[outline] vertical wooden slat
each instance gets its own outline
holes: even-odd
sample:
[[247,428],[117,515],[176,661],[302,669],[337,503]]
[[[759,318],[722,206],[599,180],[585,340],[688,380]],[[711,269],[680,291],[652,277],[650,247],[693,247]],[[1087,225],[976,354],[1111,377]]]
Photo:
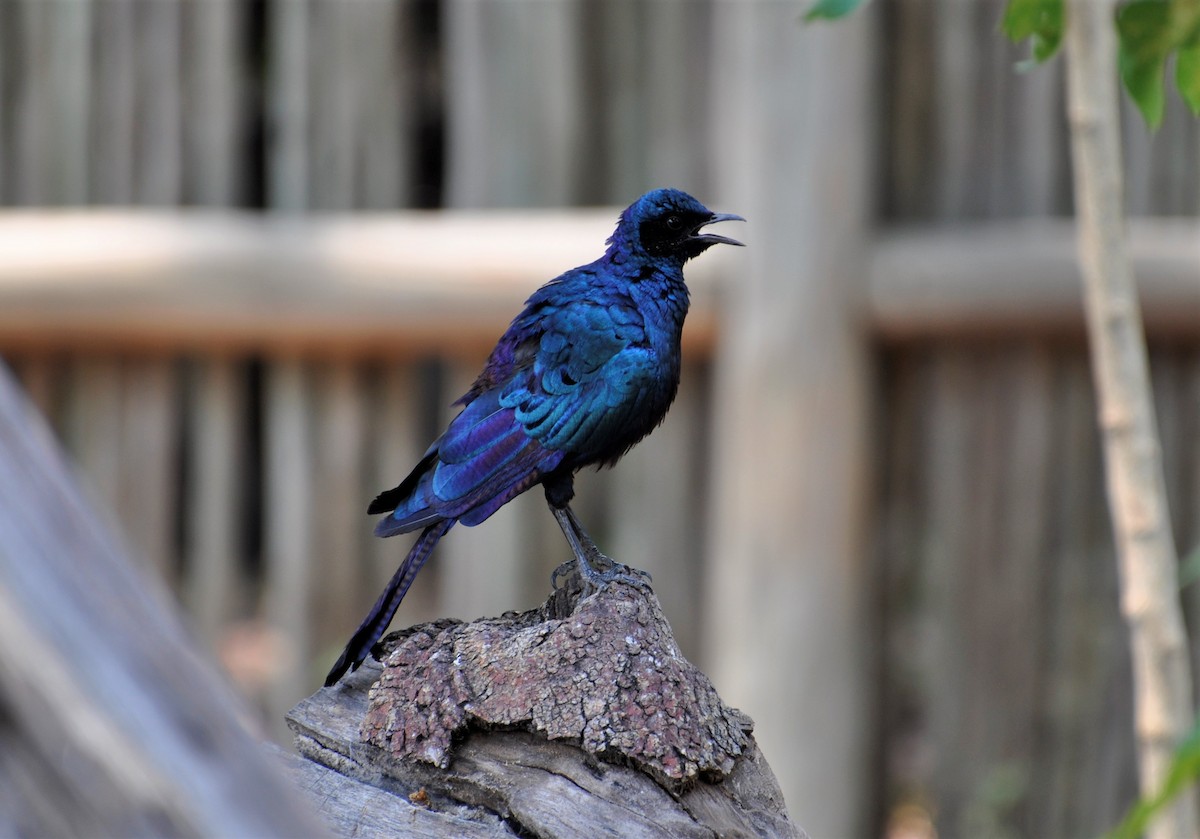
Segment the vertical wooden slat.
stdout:
[[359,147],[355,163],[356,205],[370,209],[388,209],[410,205],[412,200],[410,167],[412,159],[415,103],[413,78],[417,45],[411,30],[412,11],[418,0],[374,0],[358,7],[352,21],[359,76],[356,81],[359,132],[356,138]]
[[585,5],[589,32],[595,31],[594,52],[585,71],[596,78],[591,84],[590,133],[591,165],[582,167],[580,174],[590,195],[615,204],[625,204],[649,188],[674,185],[701,196],[708,190],[708,105],[709,51],[695,47],[707,39],[711,22],[711,3],[692,0],[660,0],[651,4],[630,0],[615,0],[606,3]]
[[228,206],[240,204],[244,191],[242,184],[245,168],[242,140],[244,99],[249,80],[241,58],[240,42],[243,38],[248,5],[240,0],[205,0],[201,2],[185,2],[183,6],[184,60],[183,92],[185,107],[183,125],[184,177],[183,192],[187,202],[207,206]]
[[179,410],[175,364],[165,359],[146,359],[127,362],[124,371],[121,392],[120,501],[119,513],[135,556],[147,563],[169,584],[176,584],[177,559],[174,538],[174,530],[177,496],[177,466]]
[[882,168],[887,177],[885,194],[887,215],[909,219],[927,218],[933,214],[936,190],[929,170],[930,150],[936,142],[932,114],[940,100],[937,94],[936,69],[929,57],[934,55],[936,0],[907,0],[885,6],[885,14],[890,16],[889,37],[884,40],[887,59],[884,94],[891,104],[887,133],[891,140],[884,148],[886,163]]
[[310,120],[311,150],[309,169],[312,188],[309,205],[318,209],[343,210],[354,206],[354,143],[360,128],[355,119],[358,111],[356,100],[361,94],[359,68],[356,58],[356,44],[353,37],[353,18],[361,13],[360,4],[317,0],[313,6],[309,35],[313,61],[309,76],[312,115]]
[[47,59],[52,76],[53,100],[53,119],[47,139],[51,145],[51,168],[47,174],[50,179],[47,197],[52,203],[72,205],[85,202],[88,194],[87,175],[89,130],[92,33],[91,29],[93,4],[89,2],[51,2],[53,26]]
[[699,456],[701,415],[706,409],[698,371],[687,366],[676,401],[662,426],[634,449],[614,468],[612,557],[652,573],[654,588],[684,654],[695,658],[699,652],[699,604],[703,564],[701,560],[703,515],[699,511],[700,494],[696,491],[705,476]]
[[413,107],[410,73],[415,45],[408,41],[404,21],[412,6],[403,0],[366,0],[356,3],[319,0],[312,5],[308,44],[314,58],[309,78],[310,138],[307,169],[311,184],[310,206],[335,210],[359,207],[396,207],[408,193],[411,120],[407,114]]
[[365,439],[365,415],[364,394],[357,366],[348,360],[335,360],[324,365],[318,370],[314,383],[314,527],[314,572],[321,585],[314,587],[314,633],[320,645],[338,642],[346,632],[346,616],[365,608],[357,595],[366,567],[364,556],[369,521],[363,514],[366,502],[360,497],[362,482],[362,451]]
[[1152,374],[1152,394],[1160,447],[1164,482],[1167,493],[1167,505],[1177,552],[1182,552],[1186,547],[1180,543],[1184,521],[1179,512],[1180,501],[1186,496],[1187,466],[1189,452],[1194,446],[1194,441],[1183,438],[1182,426],[1186,419],[1186,411],[1182,402],[1183,392],[1183,369],[1180,354],[1174,350],[1154,348],[1149,359],[1149,367]]
[[91,197],[95,202],[105,204],[128,204],[133,200],[136,147],[134,139],[135,135],[137,92],[136,61],[138,57],[135,34],[137,3],[133,0],[107,0],[101,3],[91,3],[96,7],[95,74],[92,84],[94,114],[91,147]]
[[49,3],[36,1],[23,4],[22,54],[25,60],[15,76],[22,83],[17,154],[21,157],[18,202],[32,204],[81,204],[87,196],[88,90],[91,37],[90,26],[92,3]]
[[[956,749],[973,756],[954,772],[940,771],[940,782],[953,784],[962,797],[946,803],[947,829],[970,835],[991,832],[997,825],[1012,826],[1029,835],[1028,809],[1037,792],[1029,788],[1037,733],[1038,683],[1047,620],[1039,585],[1047,526],[1048,470],[1052,452],[1048,414],[1051,380],[1048,356],[1037,348],[1017,347],[1013,353],[984,360],[975,366],[973,423],[978,430],[974,454],[976,467],[968,477],[971,487],[972,542],[953,566],[959,595],[947,622],[946,632],[958,632],[966,641],[965,671],[959,675],[967,699],[957,727],[935,746],[940,755]],[[936,695],[954,676],[942,669],[931,689]],[[984,707],[994,723],[980,727],[972,722]],[[996,692],[1003,688],[1010,700],[1001,707],[991,706]],[[1017,614],[1028,618],[1014,622]]]
[[181,44],[181,4],[188,0],[157,0],[139,6],[137,11],[138,57],[138,113],[134,137],[138,149],[135,200],[140,204],[172,206],[180,203],[182,196],[182,171]]
[[977,10],[975,3],[964,3],[959,0],[936,0],[935,54],[938,71],[935,76],[938,87],[936,118],[939,165],[937,176],[936,212],[939,219],[952,218],[965,213],[976,185],[970,175],[972,171],[974,130],[977,118],[976,107],[978,63],[972,60],[976,49],[971,36],[972,22]]
[[[1037,625],[1036,619],[1013,623],[1012,614],[1030,614],[1029,602],[1022,602],[1022,578],[1008,572],[1011,559],[1006,541],[1010,534],[1002,522],[1009,493],[1004,489],[1011,460],[1020,452],[1020,445],[1008,446],[1008,434],[1016,422],[1018,394],[1005,393],[1004,367],[977,353],[949,351],[933,389],[943,404],[926,437],[925,450],[937,461],[929,476],[931,549],[924,569],[925,633],[918,654],[930,724],[926,748],[939,757],[951,750],[971,755],[964,761],[936,760],[930,780],[941,826],[952,835],[972,835],[1008,824],[1013,801],[991,802],[988,791],[999,785],[1024,786],[1022,754],[1028,750],[1027,732],[1020,717],[1031,710],[1027,695],[1032,686],[1029,681],[1006,688],[1020,695],[1004,709],[996,709],[996,725],[974,725],[983,697],[1024,669],[1036,648],[1025,635]],[[996,631],[1013,636],[1008,650],[995,648]],[[1040,495],[1031,475],[1019,476],[1031,484],[1035,510]],[[1038,534],[1037,519],[1025,524]],[[1012,740],[1010,753],[1004,750],[1005,739]]]
[[1147,215],[1155,204],[1153,181],[1153,147],[1151,131],[1145,124],[1137,110],[1126,101],[1122,100],[1122,144],[1126,179],[1124,192],[1126,197],[1127,211],[1130,215]]
[[[485,522],[475,527],[456,526],[437,548],[434,561],[441,564],[439,578],[442,615],[470,619],[486,615],[498,615],[522,605],[521,594],[522,570],[527,561],[528,547],[523,538],[522,520],[537,492],[512,501]],[[448,394],[454,394],[443,401],[447,403],[468,390],[479,371],[479,361],[456,362],[449,365]],[[460,407],[447,407],[444,423],[456,415]]]
[[648,177],[647,153],[654,134],[670,121],[664,118],[660,126],[654,109],[645,108],[642,98],[655,83],[647,68],[650,58],[645,39],[645,26],[649,7],[667,5],[663,3],[647,4],[625,0],[592,5],[585,11],[599,20],[589,21],[589,26],[599,30],[590,72],[597,74],[599,83],[590,129],[594,133],[592,153],[605,163],[604,171],[591,171],[592,179],[600,180],[605,194],[614,196],[617,204],[623,196],[625,203],[645,191]]
[[972,141],[975,168],[978,172],[979,189],[972,202],[972,214],[981,216],[1011,214],[1011,207],[1024,199],[1014,188],[1011,175],[1006,173],[1009,150],[1005,135],[1006,126],[1012,121],[1014,110],[1014,49],[1003,37],[996,37],[997,21],[1003,18],[1003,0],[978,0],[970,4],[975,12],[967,35],[977,50],[972,60],[979,66],[978,89],[975,95],[976,101],[984,100],[988,106],[978,109],[975,119],[975,135]]
[[910,660],[918,645],[919,611],[914,592],[918,590],[922,564],[918,549],[924,503],[922,475],[926,463],[919,432],[930,403],[927,382],[931,375],[926,352],[915,348],[889,353],[883,361],[880,379],[885,389],[882,412],[889,418],[880,428],[884,439],[877,511],[876,564],[881,582],[875,593],[879,609],[872,630],[879,643],[873,658],[880,685],[879,725],[880,753],[887,756],[879,770],[882,775],[874,806],[881,809],[879,823],[886,823],[894,812],[933,818],[921,742],[923,685],[913,678]]
[[195,626],[211,650],[215,649],[225,626],[244,604],[246,580],[238,578],[240,512],[244,502],[243,463],[247,453],[242,430],[246,405],[245,373],[239,362],[211,357],[197,362],[191,384],[193,399],[187,418],[190,449],[186,454],[188,482],[184,490],[188,503],[184,516],[184,545],[187,573],[185,593]]
[[[961,622],[952,625],[948,620],[975,605],[958,602],[960,574],[955,571],[985,535],[972,532],[979,518],[972,514],[979,502],[977,492],[983,479],[976,480],[978,442],[972,433],[971,398],[975,374],[965,353],[944,351],[933,359],[927,396],[930,400],[928,424],[920,448],[928,460],[921,493],[929,501],[923,524],[926,529],[918,598],[921,605],[914,641],[914,664],[920,674],[920,699],[926,726],[924,748],[935,750],[965,725],[962,718],[968,709],[964,678],[936,680],[937,672],[962,674],[966,671],[967,639],[960,634]],[[952,772],[946,771],[947,778],[925,776],[925,783],[934,789],[933,805],[946,824],[962,829],[953,821],[960,813],[945,817],[947,785],[956,782]],[[958,762],[933,761],[933,771],[939,766],[962,768]],[[953,795],[962,800],[957,787]]]
[[1042,720],[1037,761],[1030,788],[1038,797],[1027,835],[1099,835],[1116,823],[1137,791],[1136,764],[1132,731],[1132,700],[1127,632],[1119,616],[1115,558],[1105,508],[1103,478],[1090,373],[1086,352],[1080,347],[1061,354],[1051,403],[1056,425],[1050,466],[1054,474],[1054,489],[1047,506],[1052,525],[1045,570],[1046,587],[1041,602],[1049,629],[1043,648],[1044,687],[1040,692]]
[[267,363],[264,386],[265,505],[265,618],[280,647],[279,670],[268,694],[268,710],[275,734],[283,735],[283,713],[311,689],[312,642],[313,548],[314,482],[312,464],[311,390],[307,365],[296,359],[280,359]]
[[[1002,354],[940,345],[929,352],[925,378],[896,377],[886,411],[899,422],[887,448],[892,479],[884,489],[883,520],[888,590],[885,702],[887,788],[902,803],[925,807],[943,835],[1092,835],[1112,824],[1134,789],[1127,652],[1117,611],[1111,540],[1105,529],[1103,491],[1088,368],[1083,348],[1010,347]],[[917,485],[893,482],[896,476],[916,466]],[[896,530],[894,512],[908,508],[907,526]]]
[[1180,97],[1168,97],[1168,108],[1177,129],[1172,138],[1172,150],[1169,157],[1172,167],[1167,176],[1174,199],[1170,212],[1174,215],[1195,215],[1200,209],[1200,156],[1196,153],[1200,146],[1200,127],[1191,113]]
[[269,4],[267,114],[269,128],[267,202],[269,208],[297,212],[310,206],[308,175],[309,69],[309,0],[284,0]]
[[[1179,513],[1185,523],[1181,538],[1181,553],[1185,555],[1200,553],[1200,453],[1194,445],[1189,450],[1189,463],[1185,478],[1185,498]],[[1192,348],[1186,352],[1180,384],[1182,409],[1187,417],[1182,424],[1181,439],[1186,447],[1186,441],[1200,439],[1200,349]],[[1191,588],[1194,592],[1200,587],[1193,584]],[[1200,625],[1196,630],[1200,635]]]
[[532,0],[520,3],[450,0],[444,7],[447,127],[446,204],[458,207],[523,206],[554,206],[568,203],[576,193],[578,167],[590,165],[578,155],[584,123],[581,112],[589,99],[582,88],[580,4],[579,0]]
[[[712,3],[693,0],[666,0],[643,5],[646,11],[643,48],[648,64],[641,108],[649,114],[649,130],[644,138],[648,176],[644,187],[677,186],[697,196],[707,196],[712,188],[711,133],[713,102],[710,92],[713,76],[722,69],[712,65],[712,51],[696,47],[709,41],[712,23]],[[609,193],[609,200],[618,203],[630,201],[642,190],[636,186],[620,194]]]
[[1197,158],[1198,132],[1194,120],[1178,96],[1167,95],[1163,124],[1158,129],[1150,130],[1128,96],[1122,98],[1122,138],[1127,176],[1126,188],[1128,211],[1133,215],[1193,215],[1200,204],[1200,183]]
[[1009,164],[1000,168],[1002,182],[1016,180],[1015,191],[1020,197],[1019,203],[1008,208],[1008,214],[1050,215],[1067,211],[1063,200],[1070,190],[1063,122],[1059,117],[1065,106],[1062,94],[1062,62],[1053,62],[1033,72],[1021,74],[1014,83],[1013,113],[1005,121],[1005,129],[1014,151]]
[[[17,46],[16,30],[20,20],[18,6],[13,2],[8,2],[5,15],[0,18],[0,90],[12,90],[15,86],[8,81],[15,75],[20,55]],[[12,101],[0,110],[0,203],[7,204],[12,203],[10,186],[13,176],[12,168],[16,156],[13,152],[12,135]]]
[[51,68],[47,66],[47,34],[50,24],[51,4],[36,0],[19,0],[13,8],[18,15],[18,35],[20,62],[14,69],[12,82],[15,88],[13,157],[16,164],[12,166],[13,185],[10,191],[13,202],[20,205],[45,203],[48,199],[46,188],[47,172],[52,158],[48,136],[50,130],[51,86]]
[[37,353],[22,358],[18,366],[14,366],[14,371],[18,376],[28,398],[37,408],[52,426],[58,421],[57,410],[58,383],[63,367],[61,361],[45,354]]
[[[983,217],[1066,213],[1071,202],[1060,61],[1021,72],[1014,65],[1028,56],[1028,45],[1012,46],[995,32],[1005,5],[1001,0],[962,3],[955,0],[900,0],[885,7],[890,25],[885,86],[892,123],[884,150],[889,209],[905,219]],[[1129,100],[1122,102],[1127,203],[1133,215],[1189,214],[1200,205],[1200,157],[1196,153],[1199,129],[1177,97],[1168,97],[1165,124],[1151,133]]]
[[813,835],[849,836],[863,834],[866,732],[860,723],[869,695],[864,609],[871,580],[864,574],[868,466],[869,360],[860,321],[871,146],[872,15],[860,15],[827,28],[796,26],[796,8],[782,3],[719,3],[714,14],[714,100],[723,104],[716,132],[718,207],[753,219],[744,235],[749,247],[724,257],[736,261],[737,291],[724,300],[714,402],[716,406],[711,539],[706,560],[705,663],[723,697],[747,711],[756,721],[756,735],[780,782],[789,806]]
[[78,465],[85,483],[103,511],[115,523],[119,508],[121,441],[121,369],[117,360],[110,358],[76,358],[69,364],[68,399],[65,409],[64,442]]
[[[1179,512],[1186,521],[1179,547],[1181,555],[1193,561],[1200,553],[1200,453],[1196,453],[1193,446],[1191,462],[1187,472],[1186,488],[1188,501]],[[1183,383],[1184,399],[1189,415],[1189,421],[1185,426],[1184,441],[1194,441],[1200,437],[1200,350],[1192,349],[1187,356]],[[1194,674],[1200,674],[1200,597],[1200,585],[1194,580],[1183,589],[1184,604],[1189,622]]]

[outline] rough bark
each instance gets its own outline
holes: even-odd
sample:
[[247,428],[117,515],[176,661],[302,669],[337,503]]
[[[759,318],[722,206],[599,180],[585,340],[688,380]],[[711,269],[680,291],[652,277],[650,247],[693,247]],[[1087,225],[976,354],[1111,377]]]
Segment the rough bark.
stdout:
[[[1072,0],[1068,7],[1067,50],[1069,110],[1074,170],[1079,253],[1085,288],[1085,304],[1104,451],[1109,502],[1114,525],[1122,590],[1121,607],[1130,630],[1134,670],[1135,726],[1139,752],[1140,783],[1144,797],[1156,794],[1162,786],[1175,749],[1192,726],[1191,676],[1179,592],[1177,558],[1171,529],[1139,306],[1125,242],[1114,38],[1114,3],[1109,0]],[[1149,830],[1151,839],[1179,839],[1197,836],[1195,791],[1191,789],[1178,796]]]
[[[585,599],[573,584],[555,592],[540,609],[465,623],[442,620],[392,634],[378,647],[384,667],[368,662],[354,675],[300,703],[289,716],[300,753],[348,777],[412,800],[412,807],[437,816],[445,832],[413,835],[475,835],[559,837],[802,837],[802,832],[789,820],[777,782],[755,746],[749,718],[723,704],[708,679],[681,655],[655,596],[647,587],[616,583]],[[347,835],[355,829],[355,796],[330,795],[321,804],[337,830]]]

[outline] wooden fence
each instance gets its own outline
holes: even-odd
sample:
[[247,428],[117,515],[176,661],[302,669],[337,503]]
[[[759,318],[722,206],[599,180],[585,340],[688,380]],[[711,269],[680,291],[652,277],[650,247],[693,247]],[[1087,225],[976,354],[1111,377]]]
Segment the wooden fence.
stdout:
[[[102,506],[115,512],[136,551],[179,591],[201,633],[259,693],[271,688],[270,720],[319,684],[319,677],[407,549],[406,541],[371,538],[365,501],[401,480],[452,413],[451,403],[469,387],[494,341],[536,278],[590,258],[611,227],[616,211],[570,215],[426,214],[400,218],[273,223],[262,219],[141,215],[8,216],[0,225],[0,250],[13,256],[0,270],[0,349],[63,437]],[[579,481],[583,514],[624,559],[681,582],[662,595],[684,647],[696,654],[700,511],[708,360],[712,348],[713,264],[691,273],[696,307],[687,337],[687,369],[670,429],[612,474],[587,475]],[[539,602],[553,568],[568,556],[538,492],[530,494],[511,513],[448,540],[405,602],[406,621],[451,615],[468,618]],[[518,245],[529,236],[549,236],[555,246],[532,252]]]
[[[578,218],[406,215],[306,217],[304,211],[621,204],[649,186],[676,184],[752,219],[741,261],[697,263],[684,388],[667,424],[613,472],[581,476],[583,513],[615,556],[650,567],[683,643],[751,713],[798,822],[817,834],[898,833],[931,818],[944,836],[1095,835],[1133,798],[1127,658],[1117,608],[1069,226],[1070,188],[1060,67],[1015,72],[1024,52],[996,34],[1003,0],[885,0],[863,26],[801,27],[795,2],[694,0],[309,0],[0,0],[0,205],[206,205],[222,213],[14,215],[0,221],[0,349],[51,416],[136,547],[173,582],[196,622],[272,715],[315,680],[406,544],[369,539],[361,502],[404,474],[524,294],[557,271],[594,256],[613,214]],[[1149,325],[1177,536],[1182,551],[1200,540],[1199,462],[1200,180],[1197,127],[1172,97],[1163,129],[1151,136],[1130,113],[1125,130],[1133,240]],[[564,548],[535,496],[475,531],[457,530],[422,575],[400,619],[493,611],[536,601]],[[864,394],[848,424],[822,408],[828,369]],[[863,491],[842,475],[862,461]],[[837,449],[864,427],[862,449]],[[773,481],[780,463],[802,476]]]
[[[272,717],[317,683],[326,665],[405,549],[403,540],[373,540],[362,502],[404,474],[466,386],[504,317],[495,299],[517,295],[520,275],[546,271],[546,254],[505,254],[497,229],[553,227],[562,250],[587,249],[612,219],[608,212],[569,218],[510,214],[297,222],[285,231],[262,220],[143,215],[9,216],[0,223],[0,252],[42,254],[0,268],[0,349],[57,426],[102,506],[113,511],[138,553],[173,584],[197,628]],[[1108,825],[1133,789],[1126,657],[1106,515],[1068,225],[1042,224],[886,235],[874,246],[869,298],[879,371],[880,440],[876,476],[874,642],[878,644],[884,802],[938,806],[939,823],[963,836],[993,824],[1066,833]],[[700,593],[711,584],[702,562],[710,427],[712,311],[728,262],[695,265],[697,309],[689,334],[685,383],[668,423],[612,472],[580,477],[583,512],[615,555],[650,569],[685,648],[699,658]],[[1187,223],[1136,225],[1133,238],[1149,321],[1177,537],[1184,549],[1200,542],[1200,460],[1191,444],[1200,426],[1200,352],[1193,329],[1200,312],[1200,243]],[[536,603],[566,548],[533,492],[487,525],[448,538],[404,605],[404,622],[446,615],[469,617]],[[357,245],[319,250],[315,243],[373,237],[372,225],[386,227],[392,240],[495,242],[504,274],[480,275],[478,257],[450,247],[423,269],[406,249],[382,256]],[[145,241],[168,241],[186,269],[147,259]],[[419,298],[424,325],[386,331],[389,316],[403,320]],[[310,275],[267,280],[272,254],[282,267],[305,264]],[[1000,294],[996,269],[1032,280]],[[997,682],[1022,687],[997,701]]]

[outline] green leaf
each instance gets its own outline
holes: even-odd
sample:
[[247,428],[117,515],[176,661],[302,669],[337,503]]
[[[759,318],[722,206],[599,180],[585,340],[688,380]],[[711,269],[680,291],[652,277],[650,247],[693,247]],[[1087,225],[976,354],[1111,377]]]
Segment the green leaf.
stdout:
[[1153,797],[1137,802],[1118,826],[1108,835],[1107,839],[1140,839],[1155,816],[1165,807],[1186,787],[1194,783],[1200,776],[1200,721],[1187,738],[1177,749],[1161,789]]
[[1004,33],[1014,44],[1030,38],[1033,62],[1040,64],[1054,56],[1060,47],[1063,35],[1065,18],[1065,0],[1009,0],[1001,24]]
[[1168,56],[1177,51],[1175,81],[1182,98],[1194,112],[1200,114],[1200,40],[1200,0],[1132,0],[1119,10],[1117,16],[1120,73],[1126,88],[1152,129],[1161,125],[1165,103],[1164,76]]
[[1148,126],[1152,129],[1157,129],[1162,123],[1165,105],[1164,84],[1165,58],[1140,60],[1121,53],[1119,57],[1119,68],[1121,77],[1127,91],[1141,112]]
[[1118,64],[1121,77],[1126,89],[1151,128],[1157,128],[1162,122],[1165,99],[1163,81],[1166,59],[1173,46],[1173,40],[1171,7],[1173,0],[1134,0],[1117,11],[1117,26],[1119,39]]
[[1200,45],[1195,45],[1180,48],[1176,62],[1176,85],[1181,96],[1190,109],[1193,115],[1200,116]]
[[805,22],[821,19],[834,20],[845,16],[865,2],[865,0],[817,0],[804,17]]

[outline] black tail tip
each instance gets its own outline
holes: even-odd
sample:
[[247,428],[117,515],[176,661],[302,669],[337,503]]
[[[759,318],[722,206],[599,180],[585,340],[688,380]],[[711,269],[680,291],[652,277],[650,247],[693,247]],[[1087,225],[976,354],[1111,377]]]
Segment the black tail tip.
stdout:
[[354,672],[362,662],[362,657],[357,660],[353,660],[349,654],[349,648],[341,654],[327,675],[324,682],[324,687],[330,687],[338,683],[344,675],[350,672]]

